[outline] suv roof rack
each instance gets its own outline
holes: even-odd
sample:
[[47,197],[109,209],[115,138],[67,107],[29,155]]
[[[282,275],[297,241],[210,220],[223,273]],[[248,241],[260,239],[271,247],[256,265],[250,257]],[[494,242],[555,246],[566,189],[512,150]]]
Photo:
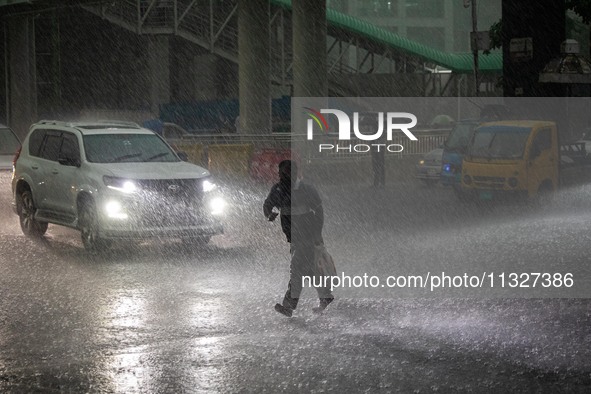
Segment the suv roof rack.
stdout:
[[69,123],[67,122],[55,120],[40,120],[40,121],[36,123],[40,124],[44,124],[61,125],[69,125]]
[[138,128],[142,128],[141,127],[138,123],[129,121],[113,120],[98,120],[96,121],[86,121],[76,122],[76,124],[88,124],[105,125],[122,126]]
[[101,126],[105,127],[109,126],[114,127],[137,128],[141,128],[141,126],[135,122],[116,120],[107,120],[85,121],[76,121],[70,122],[54,120],[42,120],[36,123],[40,124],[44,124],[60,126],[73,127],[92,128],[96,128],[96,126]]

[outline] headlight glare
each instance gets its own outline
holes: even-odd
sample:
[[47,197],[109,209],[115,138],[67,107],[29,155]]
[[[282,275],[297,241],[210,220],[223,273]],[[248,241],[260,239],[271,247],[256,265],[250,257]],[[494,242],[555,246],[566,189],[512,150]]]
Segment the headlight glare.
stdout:
[[209,204],[211,210],[211,214],[214,215],[219,215],[223,213],[226,207],[226,203],[225,200],[220,197],[216,197],[211,200]]
[[207,193],[215,189],[216,187],[216,185],[212,182],[210,180],[206,179],[207,180],[204,180],[202,184],[203,188],[203,191]]
[[113,200],[109,201],[105,204],[105,211],[107,215],[109,218],[120,219],[127,219],[128,215],[123,211],[123,208],[120,202]]
[[114,177],[108,176],[103,176],[103,180],[105,184],[108,188],[129,194],[137,191],[137,186],[133,181],[123,178]]

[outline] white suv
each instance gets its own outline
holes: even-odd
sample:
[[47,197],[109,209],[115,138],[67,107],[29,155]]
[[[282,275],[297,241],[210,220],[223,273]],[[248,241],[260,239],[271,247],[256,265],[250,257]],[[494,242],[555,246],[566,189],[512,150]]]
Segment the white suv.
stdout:
[[224,232],[220,219],[224,204],[207,170],[181,160],[168,144],[158,135],[133,123],[121,122],[87,122],[69,123],[57,121],[43,121],[32,125],[16,160],[12,183],[14,211],[18,214],[22,231],[26,236],[41,237],[51,223],[79,229],[85,249],[93,251],[100,250],[113,239],[169,236],[202,243],[209,241],[210,237]]

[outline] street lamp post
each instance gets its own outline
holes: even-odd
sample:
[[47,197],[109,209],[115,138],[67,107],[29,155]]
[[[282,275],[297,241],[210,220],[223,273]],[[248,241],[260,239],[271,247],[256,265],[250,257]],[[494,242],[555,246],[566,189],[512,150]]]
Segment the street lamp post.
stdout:
[[480,85],[478,82],[478,49],[479,45],[478,30],[478,24],[477,20],[478,20],[476,13],[476,0],[472,0],[472,34],[474,38],[472,40],[472,51],[474,54],[474,81],[475,89],[474,91],[477,97],[480,95]]
[[477,96],[479,96],[479,71],[478,73],[479,65],[478,51],[479,49],[479,40],[477,22],[477,0],[464,0],[464,6],[467,7],[472,6],[471,12],[472,26],[472,31],[471,44],[473,53],[474,63],[474,72],[475,94]]

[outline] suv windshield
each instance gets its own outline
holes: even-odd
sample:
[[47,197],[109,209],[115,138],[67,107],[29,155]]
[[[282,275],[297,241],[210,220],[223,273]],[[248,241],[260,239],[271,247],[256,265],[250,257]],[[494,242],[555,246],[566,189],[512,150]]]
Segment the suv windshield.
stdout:
[[481,127],[476,130],[470,151],[470,155],[474,157],[513,159],[522,157],[524,152],[526,142],[531,131],[531,128],[527,127],[497,126],[491,126],[487,127]]
[[11,130],[7,128],[2,128],[4,129],[0,129],[0,155],[13,155],[17,151],[20,146],[20,142]]
[[84,136],[84,147],[87,161],[95,163],[147,162],[178,162],[179,160],[177,156],[161,138],[153,134],[96,134]]

